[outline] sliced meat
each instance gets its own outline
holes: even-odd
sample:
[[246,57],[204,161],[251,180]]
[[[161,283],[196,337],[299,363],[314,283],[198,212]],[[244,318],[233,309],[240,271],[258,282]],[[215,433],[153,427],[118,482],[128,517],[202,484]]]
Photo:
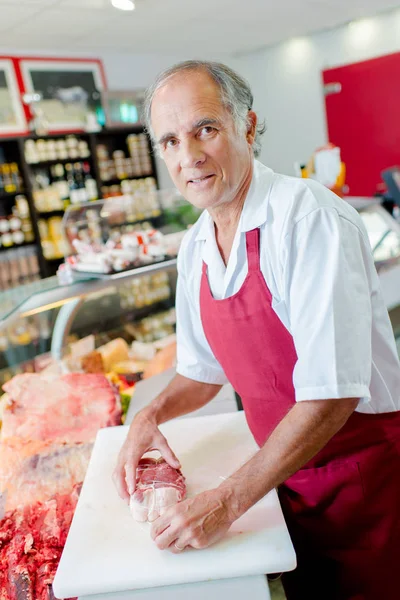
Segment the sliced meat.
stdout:
[[172,468],[163,458],[156,459],[150,458],[142,458],[139,463],[136,475],[136,489],[130,500],[130,508],[132,516],[136,521],[143,522],[147,521],[151,522],[158,518],[169,507],[183,500],[186,495],[186,488],[185,479],[180,470]]

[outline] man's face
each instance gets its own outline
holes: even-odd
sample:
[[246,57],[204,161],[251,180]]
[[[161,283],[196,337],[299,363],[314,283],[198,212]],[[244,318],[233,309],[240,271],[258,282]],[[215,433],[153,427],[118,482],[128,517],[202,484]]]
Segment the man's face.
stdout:
[[206,72],[200,70],[179,73],[169,79],[155,94],[151,108],[151,123],[156,141],[174,184],[189,202],[200,209],[209,209],[233,200],[251,171],[252,157],[251,146],[254,132],[238,132],[230,113],[222,104],[218,86]]

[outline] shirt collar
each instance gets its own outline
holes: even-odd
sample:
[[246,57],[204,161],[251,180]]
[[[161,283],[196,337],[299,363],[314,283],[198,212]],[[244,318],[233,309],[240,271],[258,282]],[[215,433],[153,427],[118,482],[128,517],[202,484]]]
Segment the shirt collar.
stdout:
[[[241,232],[247,232],[259,227],[267,221],[268,205],[269,192],[274,172],[270,169],[255,159],[251,184],[243,208],[239,224],[239,228]],[[207,239],[213,231],[213,223],[212,218],[206,209],[200,218],[202,219],[195,241],[203,241]]]

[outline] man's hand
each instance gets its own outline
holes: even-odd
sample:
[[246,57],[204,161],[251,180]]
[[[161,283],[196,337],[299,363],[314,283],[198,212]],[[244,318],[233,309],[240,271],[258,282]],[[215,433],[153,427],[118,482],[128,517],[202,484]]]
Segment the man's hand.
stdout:
[[232,513],[226,497],[220,489],[212,489],[179,503],[170,508],[152,524],[151,536],[160,550],[166,549],[177,554],[187,547],[198,549],[203,549],[216,542],[224,536],[236,518]]
[[120,452],[117,465],[113,475],[113,480],[122,499],[128,500],[135,490],[136,478],[136,471],[139,461],[146,452],[153,450],[158,450],[169,465],[174,468],[180,468],[180,464],[178,459],[169,446],[167,441],[158,428],[156,421],[148,411],[143,411],[136,416],[131,425],[126,439]]
[[174,468],[180,468],[180,463],[157,426],[172,419],[199,409],[210,401],[223,386],[196,382],[177,373],[162,393],[146,408],[137,415],[132,423],[126,440],[119,455],[117,466],[114,472],[113,479],[119,494],[125,500],[135,491],[136,469],[139,461],[145,453],[151,450],[158,450],[169,465]]

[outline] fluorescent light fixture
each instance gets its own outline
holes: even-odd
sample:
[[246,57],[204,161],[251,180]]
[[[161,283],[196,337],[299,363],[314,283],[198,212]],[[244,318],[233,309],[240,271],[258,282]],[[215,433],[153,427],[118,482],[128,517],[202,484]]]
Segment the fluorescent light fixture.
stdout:
[[135,9],[135,5],[133,1],[131,0],[111,0],[111,2],[112,6],[118,9],[125,11],[132,11]]

